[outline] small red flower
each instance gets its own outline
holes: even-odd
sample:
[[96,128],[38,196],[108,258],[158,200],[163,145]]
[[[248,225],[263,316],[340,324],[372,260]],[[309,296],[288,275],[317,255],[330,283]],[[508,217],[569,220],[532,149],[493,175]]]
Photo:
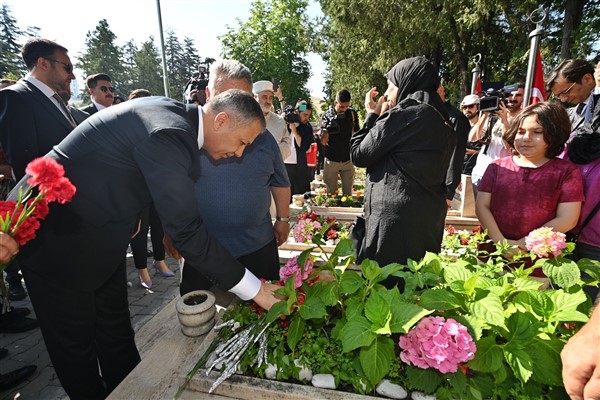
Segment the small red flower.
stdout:
[[448,234],[450,235],[454,235],[456,232],[456,230],[454,226],[450,225],[446,228]]

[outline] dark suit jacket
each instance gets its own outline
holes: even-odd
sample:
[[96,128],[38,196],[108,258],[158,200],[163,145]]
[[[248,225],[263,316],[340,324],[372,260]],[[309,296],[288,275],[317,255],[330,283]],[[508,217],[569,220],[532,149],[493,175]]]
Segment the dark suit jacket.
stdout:
[[89,114],[90,115],[92,115],[99,111],[98,110],[93,102],[92,103],[85,107],[78,109]]
[[77,124],[78,125],[80,124],[91,115],[88,113],[74,107],[70,106],[68,106],[68,108],[71,113]]
[[25,80],[21,80],[17,83],[0,91],[0,141],[9,163],[12,167],[17,180],[25,175],[25,168],[30,161],[47,153],[57,144],[65,138],[73,129],[69,122],[53,102],[32,84]]
[[[197,211],[197,203],[194,193],[194,183],[199,175],[199,150],[197,140],[197,128],[181,103],[162,97],[149,97],[108,109],[89,117],[48,155],[64,165],[67,176],[78,189],[72,201],[64,205],[53,205],[36,238],[22,248],[20,253],[21,265],[62,284],[92,290],[102,285],[114,272],[124,256],[132,234],[136,228],[140,212],[153,201],[167,234],[184,257],[214,283],[227,290],[239,282],[244,275],[244,268],[209,235]],[[195,105],[191,114],[197,116]]]
[[[574,131],[579,128],[583,126],[584,122],[584,116],[577,114],[576,109],[577,111],[577,106],[573,107],[567,108],[567,112],[571,121],[572,131]],[[600,99],[600,95],[594,94],[592,98],[592,114]]]

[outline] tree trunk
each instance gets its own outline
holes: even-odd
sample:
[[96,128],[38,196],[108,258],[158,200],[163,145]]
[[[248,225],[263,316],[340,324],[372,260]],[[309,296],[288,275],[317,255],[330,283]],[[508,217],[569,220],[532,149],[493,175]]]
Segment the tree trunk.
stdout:
[[581,22],[585,0],[566,0],[565,5],[565,12],[563,28],[563,33],[560,56],[562,60],[572,58],[571,51],[574,40],[574,33]]

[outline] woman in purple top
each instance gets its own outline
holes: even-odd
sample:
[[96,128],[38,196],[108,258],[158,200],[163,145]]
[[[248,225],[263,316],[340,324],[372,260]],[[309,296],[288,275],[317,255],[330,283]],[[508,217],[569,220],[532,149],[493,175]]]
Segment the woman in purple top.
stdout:
[[576,166],[568,161],[556,158],[562,151],[570,133],[570,123],[567,113],[561,105],[554,103],[537,103],[526,108],[513,120],[503,139],[512,147],[513,155],[494,161],[487,169],[479,185],[476,206],[477,215],[483,227],[487,229],[489,237],[496,243],[506,240],[515,247],[511,253],[527,252],[524,239],[530,231],[544,226],[551,227],[560,232],[567,232],[576,226],[584,198],[581,174]]

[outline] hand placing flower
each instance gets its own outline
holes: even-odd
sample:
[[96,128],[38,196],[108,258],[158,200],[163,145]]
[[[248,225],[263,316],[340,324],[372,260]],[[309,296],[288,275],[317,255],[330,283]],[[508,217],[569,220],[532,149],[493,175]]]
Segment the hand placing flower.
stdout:
[[530,232],[525,238],[525,242],[527,249],[539,257],[543,258],[558,257],[566,246],[566,235],[561,232],[554,232],[552,227],[541,227]]
[[[31,161],[26,168],[26,173],[31,176],[26,182],[33,187],[37,187],[38,193],[35,198],[31,198],[32,194],[31,189],[24,193],[20,190],[17,201],[0,201],[0,231],[11,236],[21,246],[36,237],[36,231],[40,226],[40,221],[48,215],[49,209],[48,202],[57,202],[63,204],[71,200],[77,190],[64,175],[64,168],[52,158],[41,157]],[[0,275],[0,282],[4,299],[3,304],[5,310],[8,306],[6,286]],[[6,264],[0,264],[0,274],[4,271]]]
[[442,317],[425,317],[411,330],[407,334],[400,337],[399,345],[402,350],[400,356],[403,362],[425,369],[434,368],[443,373],[453,373],[457,371],[458,365],[474,358],[476,349],[474,342],[466,327],[452,319],[446,320]]

